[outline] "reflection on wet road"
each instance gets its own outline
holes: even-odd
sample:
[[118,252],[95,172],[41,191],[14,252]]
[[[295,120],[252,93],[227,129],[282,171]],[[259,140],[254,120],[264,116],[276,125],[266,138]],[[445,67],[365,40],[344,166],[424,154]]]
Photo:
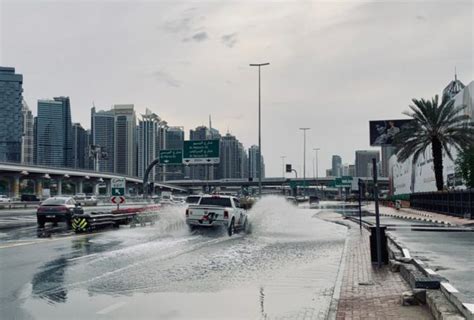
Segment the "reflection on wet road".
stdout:
[[27,319],[76,318],[200,319],[299,318],[324,318],[327,314],[332,295],[346,235],[345,227],[325,222],[315,217],[315,210],[299,209],[276,197],[269,197],[259,201],[251,211],[251,233],[229,237],[219,230],[208,230],[190,233],[186,227],[182,208],[163,211],[156,226],[135,229],[127,228],[94,234],[39,240],[33,244],[0,249],[1,294],[0,301],[1,313],[9,318]]

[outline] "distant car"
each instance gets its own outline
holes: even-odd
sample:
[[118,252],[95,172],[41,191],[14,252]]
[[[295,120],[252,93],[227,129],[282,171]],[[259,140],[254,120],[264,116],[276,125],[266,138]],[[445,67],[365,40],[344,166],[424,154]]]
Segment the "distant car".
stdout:
[[223,227],[226,229],[229,236],[233,235],[235,231],[243,230],[246,231],[248,227],[248,222],[247,211],[241,207],[240,202],[237,198],[231,196],[213,195],[203,195],[197,205],[191,205],[187,208],[185,213],[186,217],[186,222],[191,228],[198,227]]
[[312,208],[319,208],[319,202],[320,200],[318,196],[310,196],[309,199],[309,207]]
[[82,201],[81,199],[80,204],[84,206],[97,206],[98,202],[98,199],[94,196],[86,196]]
[[21,201],[24,202],[37,202],[41,200],[36,196],[37,195],[32,194],[22,194],[21,197]]
[[11,199],[5,195],[0,195],[0,203],[6,203],[11,202]]
[[38,227],[44,227],[46,222],[52,222],[56,226],[58,222],[66,222],[69,229],[72,223],[71,219],[73,214],[83,214],[84,212],[80,205],[75,201],[73,197],[61,197],[52,197],[47,199],[41,203],[37,210],[37,219]]

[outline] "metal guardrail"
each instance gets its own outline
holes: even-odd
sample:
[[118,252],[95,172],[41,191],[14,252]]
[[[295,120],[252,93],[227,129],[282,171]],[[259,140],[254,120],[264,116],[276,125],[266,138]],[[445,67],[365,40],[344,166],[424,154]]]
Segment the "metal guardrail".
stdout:
[[40,201],[14,201],[10,202],[0,202],[0,210],[3,209],[9,209],[22,208],[35,207],[39,205],[40,203]]
[[474,219],[474,189],[470,189],[466,190],[447,191],[433,192],[410,194],[410,207],[416,209],[429,211],[444,214],[470,219]]

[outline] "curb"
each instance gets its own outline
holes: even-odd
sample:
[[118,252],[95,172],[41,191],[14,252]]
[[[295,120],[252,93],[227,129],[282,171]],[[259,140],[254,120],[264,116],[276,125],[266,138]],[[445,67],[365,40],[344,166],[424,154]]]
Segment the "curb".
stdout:
[[401,219],[410,220],[414,220],[427,222],[439,224],[442,224],[446,226],[456,226],[456,224],[453,224],[449,222],[441,220],[437,220],[429,218],[415,217],[404,215],[393,214],[385,213],[380,213],[380,215],[385,216]]
[[[386,234],[389,241],[402,253],[404,260],[411,262],[402,264],[400,270],[402,275],[412,288],[436,289],[434,291],[441,293],[445,300],[454,308],[446,308],[446,304],[438,297],[433,293],[429,299],[430,310],[436,319],[448,319],[454,315],[453,310],[457,311],[464,318],[470,320],[474,320],[474,303],[469,303],[466,297],[455,288],[443,277],[427,266],[425,263],[418,259],[412,258],[408,250],[398,243],[392,235]],[[417,273],[421,272],[428,280],[428,282],[417,282]],[[396,258],[398,255],[389,248],[388,249],[392,256]]]
[[[349,239],[348,236],[345,241],[344,247],[341,256],[341,260],[338,272],[335,283],[332,297],[327,316],[325,319],[330,320],[336,320],[337,311],[338,309],[338,305],[340,298],[342,284],[345,267],[346,258]],[[350,229],[350,226],[342,223],[338,224],[343,225]]]

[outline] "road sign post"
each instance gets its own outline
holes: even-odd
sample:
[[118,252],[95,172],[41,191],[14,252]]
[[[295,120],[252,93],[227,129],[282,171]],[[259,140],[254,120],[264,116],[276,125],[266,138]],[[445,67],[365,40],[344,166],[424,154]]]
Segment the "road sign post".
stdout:
[[183,157],[182,162],[185,164],[218,164],[220,161],[220,140],[216,139],[212,140],[200,140],[184,141],[183,152]]
[[114,202],[112,199],[113,199],[118,196],[118,197],[122,197],[124,200],[126,183],[125,178],[113,178],[111,181],[112,196],[113,196],[111,199],[112,202],[117,204],[117,209],[118,211],[121,202]]
[[126,200],[124,196],[113,196],[112,195],[111,200],[112,203],[117,205],[117,210],[119,210],[120,204],[126,203],[125,202]]

